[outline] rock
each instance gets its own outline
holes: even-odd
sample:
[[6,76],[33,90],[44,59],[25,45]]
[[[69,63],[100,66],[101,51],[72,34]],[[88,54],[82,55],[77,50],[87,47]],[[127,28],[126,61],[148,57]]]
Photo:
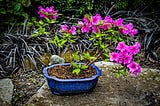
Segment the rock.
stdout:
[[57,55],[52,55],[50,61],[49,65],[58,64],[64,63],[66,61],[64,59]]
[[107,69],[119,66],[118,64],[112,62],[108,62],[101,61],[93,63],[103,71],[105,71]]
[[[92,93],[87,93],[76,95],[65,96],[61,96],[53,95],[48,87],[47,82],[42,86],[34,96],[30,99],[26,105],[27,106],[159,106],[160,102],[160,70],[158,70],[142,68],[143,73],[139,75],[141,76],[136,77],[129,75],[125,77],[116,78],[116,74],[111,72],[109,74],[106,69],[108,67],[101,67],[105,70],[102,71],[102,75],[99,79],[98,83],[96,87]],[[97,63],[103,66],[102,63],[107,66],[114,67],[116,66],[112,63],[104,63],[102,62],[101,64]]]
[[13,87],[14,87],[12,82],[11,79],[5,78],[7,79],[0,79],[0,106],[11,106],[12,95],[13,93]]

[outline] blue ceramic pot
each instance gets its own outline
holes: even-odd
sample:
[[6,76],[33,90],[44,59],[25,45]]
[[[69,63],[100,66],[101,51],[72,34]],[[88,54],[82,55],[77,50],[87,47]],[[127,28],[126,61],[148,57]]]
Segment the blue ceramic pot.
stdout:
[[57,64],[47,67],[44,68],[43,71],[44,76],[47,78],[48,85],[53,94],[60,95],[76,94],[79,93],[91,92],[96,86],[98,81],[99,76],[101,76],[101,71],[98,67],[93,64],[90,66],[92,66],[96,69],[97,73],[97,74],[89,78],[81,79],[60,79],[53,76],[49,76],[47,70],[50,68],[57,67],[55,66],[62,65],[70,65],[70,63],[66,63],[64,64]]

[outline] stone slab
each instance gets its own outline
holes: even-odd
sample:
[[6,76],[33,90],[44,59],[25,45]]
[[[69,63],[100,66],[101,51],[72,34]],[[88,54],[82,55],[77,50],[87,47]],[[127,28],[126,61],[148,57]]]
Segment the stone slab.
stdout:
[[12,95],[13,93],[13,87],[14,87],[11,79],[6,78],[4,79],[0,79],[0,106],[11,106]]
[[[92,93],[88,93],[76,95],[65,96],[61,96],[53,95],[49,89],[46,82],[38,91],[29,101],[25,106],[153,106],[160,106],[160,70],[158,70],[143,68],[143,72],[140,76],[136,77],[129,75],[125,77],[116,78],[116,74],[110,71],[109,71],[111,67],[101,67],[103,68],[102,75],[99,79],[98,83],[96,87]],[[107,65],[105,66],[108,66],[108,62]]]

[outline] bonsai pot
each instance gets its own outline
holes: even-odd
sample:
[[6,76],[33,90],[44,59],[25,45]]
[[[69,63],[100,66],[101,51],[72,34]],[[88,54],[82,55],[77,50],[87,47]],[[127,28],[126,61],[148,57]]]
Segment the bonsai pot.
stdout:
[[90,78],[76,79],[60,79],[54,76],[49,76],[48,71],[48,69],[61,65],[68,66],[66,65],[70,65],[70,63],[65,63],[63,64],[55,64],[51,66],[46,67],[43,69],[43,73],[47,80],[48,84],[49,87],[52,93],[58,95],[65,95],[72,94],[85,93],[93,91],[93,90],[96,86],[98,81],[99,76],[101,76],[101,71],[98,67],[93,64],[91,66],[95,69],[97,73],[91,77]]

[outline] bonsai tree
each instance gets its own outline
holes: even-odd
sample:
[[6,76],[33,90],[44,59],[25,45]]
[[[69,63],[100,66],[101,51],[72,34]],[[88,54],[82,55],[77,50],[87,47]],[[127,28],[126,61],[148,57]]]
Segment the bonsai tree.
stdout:
[[[70,63],[73,68],[72,74],[76,74],[77,75],[82,71],[87,68],[93,63],[101,58],[102,58],[107,61],[112,61],[118,63],[116,64],[121,64],[121,66],[118,70],[117,76],[124,75],[128,74],[126,73],[128,72],[137,76],[141,71],[140,65],[134,60],[134,56],[138,54],[140,51],[140,44],[137,42],[133,42],[132,39],[138,32],[138,30],[134,27],[132,23],[124,24],[123,21],[125,21],[121,18],[115,20],[110,17],[109,15],[107,16],[103,19],[100,14],[90,15],[89,16],[88,14],[84,16],[83,21],[78,21],[77,24],[73,25],[66,25],[68,24],[61,25],[61,29],[59,30],[59,34],[54,35],[52,40],[48,41],[53,44],[58,46],[63,49],[68,46],[71,45],[76,45],[83,42],[84,41],[90,45],[90,51],[84,52],[78,51],[72,55],[74,60]],[[54,10],[54,6],[43,8],[40,5],[38,14],[48,22],[48,24],[52,24],[56,22],[56,18],[58,17],[58,10]],[[76,64],[80,62],[82,62],[85,64]]]

